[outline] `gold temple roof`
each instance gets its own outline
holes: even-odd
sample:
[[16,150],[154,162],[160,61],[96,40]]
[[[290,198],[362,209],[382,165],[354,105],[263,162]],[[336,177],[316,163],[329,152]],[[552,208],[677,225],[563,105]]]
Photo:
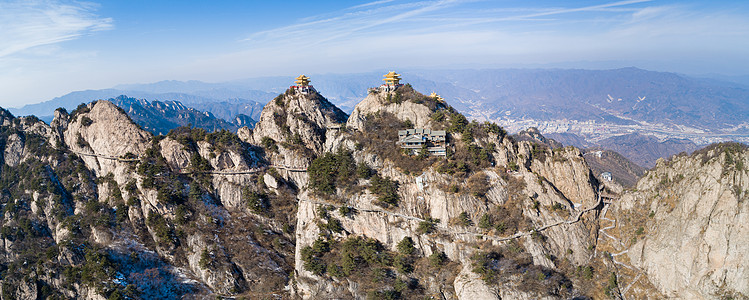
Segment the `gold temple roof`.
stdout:
[[429,97],[433,98],[438,101],[444,101],[444,98],[443,98],[439,95],[434,92],[432,92]]
[[310,78],[303,74],[296,78],[295,84],[298,86],[309,86],[310,80],[311,82]]
[[387,84],[392,85],[397,85],[401,79],[400,77],[401,75],[394,72],[395,71],[391,71],[385,75],[382,76],[386,78],[384,78],[383,81],[386,81]]

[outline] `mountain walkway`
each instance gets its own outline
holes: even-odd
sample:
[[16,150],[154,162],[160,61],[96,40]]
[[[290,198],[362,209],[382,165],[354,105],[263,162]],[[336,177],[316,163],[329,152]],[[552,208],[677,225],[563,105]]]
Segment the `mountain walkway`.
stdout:
[[[538,227],[526,232],[518,232],[513,235],[501,237],[479,232],[452,232],[450,233],[461,235],[479,235],[497,241],[505,241],[531,235],[535,232],[540,232],[550,228],[565,224],[573,224],[579,221],[582,215],[601,206],[604,198],[611,198],[611,195],[602,195],[600,192],[597,196],[598,200],[595,205],[581,211],[572,219],[568,220],[564,220]],[[269,168],[274,168],[294,172],[307,172],[306,168],[286,166],[282,165],[271,165],[261,168],[253,168],[248,170],[232,171],[204,171],[200,172],[190,171],[179,171],[178,174],[190,174],[197,173],[215,175],[242,175],[253,174],[265,171]],[[348,206],[358,211],[372,213],[379,213],[414,221],[422,222],[427,221],[424,219],[381,209],[371,208],[365,208]],[[92,153],[87,153],[71,150],[74,154],[85,156],[94,157],[124,162],[135,162],[140,161],[140,158],[125,158]],[[326,202],[310,200],[300,200],[301,201],[306,201],[321,205],[330,205],[339,208],[345,205],[334,204]]]
[[[582,216],[586,213],[603,205],[602,215],[600,219],[612,222],[610,226],[599,229],[599,233],[604,237],[609,238],[617,242],[620,246],[624,247],[623,243],[618,239],[606,233],[606,230],[616,227],[617,221],[606,217],[609,203],[604,202],[604,199],[610,201],[615,199],[615,195],[602,194],[602,191],[597,194],[598,201],[594,205],[578,212],[574,218],[544,225],[527,231],[521,231],[509,236],[497,236],[478,232],[456,231],[451,230],[447,227],[437,226],[440,230],[457,235],[467,235],[478,236],[499,242],[507,241],[531,235],[536,232],[540,232],[564,224],[570,225],[579,222]],[[291,172],[307,172],[306,168],[281,165],[269,165],[264,167],[237,171],[205,171],[199,172],[182,169],[176,173],[183,174],[192,174],[197,173],[215,175],[243,175],[254,174],[266,171],[270,168],[274,168]],[[299,199],[300,202],[304,201],[319,205],[333,206],[337,208],[344,207],[352,208],[359,212],[383,214],[417,222],[425,222],[428,220],[421,218],[376,208],[364,208],[307,199]],[[642,273],[640,270],[616,260],[616,256],[627,253],[628,249],[615,254],[611,254],[611,258],[615,265],[620,265],[638,273],[635,277],[625,288],[621,290],[621,295],[626,299],[625,295],[632,286],[641,277]],[[120,157],[69,150],[73,153],[82,156],[93,157],[127,163],[140,161],[142,158],[132,158]],[[593,255],[595,256],[597,252],[597,247]]]
[[73,150],[69,150],[73,153],[82,156],[94,157],[106,159],[113,160],[121,162],[135,162],[140,161],[140,158],[128,158],[111,156],[99,154],[91,153],[87,153]]
[[[606,233],[605,230],[616,227],[616,220],[606,218],[606,213],[610,204],[604,202],[604,199],[611,200],[615,199],[613,195],[602,195],[600,192],[597,196],[598,200],[596,204],[580,211],[574,218],[545,225],[525,232],[521,231],[509,236],[497,236],[489,234],[476,232],[454,231],[447,227],[438,226],[438,229],[444,232],[459,235],[465,235],[478,236],[499,242],[507,241],[531,235],[535,232],[540,232],[550,228],[564,224],[573,224],[580,221],[581,218],[585,213],[603,206],[603,210],[601,219],[610,221],[614,224],[599,230],[603,237],[607,237],[612,239],[622,246],[624,246],[620,240]],[[397,217],[413,221],[422,222],[426,222],[426,219],[421,218],[376,208],[362,208],[353,206],[337,204],[307,199],[299,199],[300,202],[304,201],[315,204],[320,205],[332,206],[337,208],[344,207],[352,208],[358,212],[374,213]],[[620,290],[621,297],[626,299],[626,294],[635,283],[639,280],[643,273],[641,270],[622,262],[618,261],[615,257],[625,254],[629,250],[625,250],[618,253],[611,254],[611,258],[615,265],[618,265],[628,269],[636,274],[626,287]],[[593,256],[596,255],[598,246],[596,249]],[[619,275],[616,276],[621,280]]]
[[[540,232],[547,229],[564,224],[573,224],[579,221],[583,214],[584,214],[599,207],[603,202],[602,198],[599,194],[597,203],[589,208],[580,211],[573,219],[561,221],[535,228],[529,231],[524,232],[522,231],[510,236],[497,236],[489,234],[477,232],[453,231],[445,227],[438,227],[442,230],[457,235],[469,235],[476,236],[476,235],[499,242],[511,240],[531,235],[535,232]],[[354,206],[344,205],[307,199],[299,199],[299,201],[304,201],[315,204],[332,206],[337,208],[344,207],[348,207],[360,212],[377,213],[402,218],[409,220],[421,222],[426,222],[426,219],[421,218],[381,209],[371,208],[362,208]]]
[[[190,170],[182,167],[177,173],[182,174],[192,174],[197,173],[215,175],[242,175],[253,174],[263,172],[270,168],[274,168],[291,172],[307,172],[306,168],[296,166],[274,165],[269,165],[269,166],[257,168],[252,168],[247,170],[225,171],[218,171],[214,170],[210,171],[201,171],[199,172]],[[79,152],[81,151],[69,150],[75,154],[81,156],[93,157],[121,162],[136,162],[141,161],[141,157],[133,158],[127,158],[93,153]]]
[[[626,287],[620,290],[620,294],[623,299],[627,299],[626,294],[635,283],[639,280],[643,273],[642,271],[635,267],[627,264],[618,260],[617,257],[627,253],[629,251],[621,240],[607,233],[606,230],[612,229],[616,227],[618,223],[617,220],[606,217],[610,203],[604,203],[604,208],[603,208],[600,220],[611,221],[611,225],[599,229],[600,236],[597,239],[602,240],[608,238],[614,241],[612,247],[618,250],[622,248],[626,248],[617,253],[609,253],[610,257],[615,266],[617,265],[628,269],[636,274]],[[621,275],[617,274],[617,280],[621,280]],[[593,256],[596,256],[598,247],[597,246]]]

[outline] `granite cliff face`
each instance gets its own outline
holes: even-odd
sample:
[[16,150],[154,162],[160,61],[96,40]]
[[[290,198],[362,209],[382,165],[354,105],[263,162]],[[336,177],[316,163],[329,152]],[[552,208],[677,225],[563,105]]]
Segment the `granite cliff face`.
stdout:
[[71,152],[79,154],[90,169],[98,176],[103,176],[113,171],[118,165],[115,160],[100,160],[90,154],[101,155],[111,157],[119,157],[129,153],[138,156],[145,152],[152,135],[141,129],[118,107],[109,101],[100,101],[90,103],[77,109],[74,114],[67,116],[58,112],[58,119],[54,120],[52,124],[64,124],[59,129],[63,134],[65,144]]
[[[347,128],[326,145],[325,152],[351,156],[353,164],[371,166],[380,178],[397,183],[397,204],[383,204],[382,195],[371,191],[380,179],[362,178],[326,194],[315,190],[316,180],[311,176],[307,191],[300,194],[297,221],[296,295],[311,299],[338,297],[362,298],[393,293],[404,296],[420,293],[446,299],[496,299],[503,298],[530,299],[559,299],[583,294],[568,284],[571,279],[554,270],[587,264],[595,243],[596,213],[581,214],[582,210],[597,207],[597,186],[578,151],[569,149],[552,153],[551,149],[535,149],[529,142],[515,143],[499,129],[484,124],[468,123],[442,101],[420,94],[405,86],[393,92],[374,91],[355,108],[347,123]],[[401,242],[406,238],[413,241],[415,254],[409,257],[415,267],[410,272],[399,269],[381,279],[380,288],[372,290],[373,283],[357,274],[342,276],[336,273],[337,268],[346,268],[345,261],[327,260],[326,254],[321,255],[329,271],[315,271],[308,252],[318,244],[344,245],[357,235],[373,238],[386,250],[398,253]],[[433,158],[412,159],[400,154],[392,134],[408,126],[451,130],[452,158],[445,160]],[[545,277],[534,287],[523,287],[523,276],[508,273],[508,281],[481,280],[498,271],[489,266],[483,275],[475,273],[483,259],[507,248],[512,248],[503,263]],[[388,281],[416,280],[421,286],[419,290],[393,288]],[[424,261],[442,254],[450,264],[431,266]],[[485,162],[462,158],[463,155],[479,155]],[[319,224],[332,224],[341,227],[337,233]],[[357,212],[350,214],[340,212],[349,210]],[[550,158],[539,158],[541,152]]]
[[749,163],[749,151],[744,144],[718,144],[699,151],[691,156],[684,155],[675,157],[670,161],[661,161],[639,181],[634,192],[626,193],[619,202],[612,205],[612,211],[630,219],[632,224],[623,223],[619,225],[635,232],[627,232],[627,236],[639,237],[630,243],[627,255],[632,264],[641,270],[659,291],[668,297],[698,299],[740,298],[749,296],[749,261],[746,256],[749,251],[749,229],[746,225],[749,220],[749,178],[747,170]]
[[266,295],[282,292],[287,283],[293,262],[293,237],[284,231],[295,216],[277,213],[275,209],[287,210],[289,189],[282,181],[273,187],[276,194],[268,196],[269,188],[263,185],[262,172],[252,172],[259,168],[261,159],[253,148],[227,132],[207,133],[201,129],[182,128],[167,136],[156,137],[136,126],[123,111],[108,101],[98,101],[80,107],[69,114],[59,109],[51,127],[32,117],[22,118],[4,117],[1,140],[4,150],[2,174],[3,204],[2,244],[4,251],[0,261],[4,275],[2,279],[2,298],[42,298],[51,297],[98,299],[116,297],[177,299],[187,295],[247,293],[251,295]]
[[424,128],[428,126],[431,121],[429,117],[437,105],[445,107],[446,103],[437,103],[433,101],[429,102],[433,107],[408,100],[419,96],[410,85],[399,87],[399,93],[381,91],[376,89],[371,91],[366,98],[356,105],[350,117],[347,122],[347,127],[354,129],[362,129],[367,116],[374,113],[381,112],[393,114],[397,118],[401,120],[410,120],[416,128]]
[[[258,298],[346,299],[385,298],[485,299],[718,298],[747,296],[746,238],[749,150],[739,145],[719,145],[694,154],[661,162],[628,191],[605,186],[594,177],[578,148],[552,146],[539,134],[529,140],[515,139],[495,124],[471,122],[437,97],[424,96],[405,84],[392,91],[372,90],[349,117],[316,92],[290,89],[266,105],[255,128],[240,128],[237,134],[182,127],[157,137],[135,125],[121,109],[106,101],[91,102],[69,113],[60,109],[49,126],[33,117],[19,118],[0,110],[0,143],[3,163],[0,172],[0,201],[3,213],[0,264],[2,298],[170,298],[220,296]],[[396,143],[398,130],[414,127],[448,131],[447,157],[404,154]]]
[[265,106],[254,129],[241,128],[238,133],[240,138],[250,143],[264,147],[268,159],[272,165],[278,166],[284,177],[295,182],[301,186],[305,185],[307,177],[301,172],[288,172],[284,169],[301,170],[306,170],[310,162],[323,151],[326,140],[334,134],[346,122],[347,115],[313,89],[303,92],[297,89],[290,89],[279,95]]

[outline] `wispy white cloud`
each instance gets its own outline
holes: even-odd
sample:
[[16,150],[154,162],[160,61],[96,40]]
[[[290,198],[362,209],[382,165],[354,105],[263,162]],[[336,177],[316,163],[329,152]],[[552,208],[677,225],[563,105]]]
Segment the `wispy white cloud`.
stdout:
[[396,0],[381,0],[379,1],[375,1],[359,5],[353,6],[348,8],[348,10],[352,10],[379,5],[389,3],[394,1]]
[[[572,8],[517,8],[474,11],[461,17],[455,17],[449,14],[438,16],[432,16],[422,19],[422,21],[430,21],[434,23],[442,23],[455,26],[463,26],[492,23],[515,21],[554,21],[558,19],[553,16],[567,15],[577,13],[583,13],[587,12],[627,14],[640,12],[642,8],[637,8],[625,7],[629,5],[650,2],[653,0],[627,0],[596,5]],[[575,22],[585,21],[587,19],[579,19]],[[506,14],[501,16],[498,14]]]
[[349,27],[345,30],[321,40],[317,43],[321,43],[346,37],[352,34],[363,31],[368,29],[395,23],[397,23],[406,19],[415,17],[426,13],[443,9],[461,2],[456,0],[445,0],[441,1],[437,1],[425,6],[397,14],[381,19],[375,19],[355,27]]
[[346,37],[352,34],[379,27],[379,31],[391,29],[386,25],[393,25],[405,20],[453,6],[466,1],[454,0],[441,0],[437,1],[424,1],[405,3],[396,3],[385,5],[393,1],[378,1],[347,8],[339,12],[306,18],[299,23],[254,33],[244,40],[254,45],[263,45],[269,42],[276,43],[290,44],[300,42],[306,44],[318,44]]
[[563,14],[579,12],[596,11],[602,11],[614,7],[622,6],[641,3],[647,2],[651,2],[653,0],[627,0],[597,5],[574,8],[569,8],[553,9],[548,11],[532,14],[522,16],[523,18],[527,18],[543,16]]
[[0,2],[0,53],[0,59],[35,47],[54,44],[78,38],[82,36],[97,31],[112,29],[112,19],[99,17],[95,13],[97,6],[91,3],[79,2],[72,2],[68,3],[52,0],[11,1]]
[[[740,59],[739,51],[749,46],[749,21],[744,12],[718,7],[703,7],[663,4],[656,0],[614,0],[594,5],[537,5],[527,2],[518,7],[500,6],[491,1],[451,1],[424,0],[412,2],[377,1],[299,20],[295,23],[252,34],[246,40],[247,50],[212,57],[196,64],[193,68],[232,63],[246,69],[298,70],[345,71],[389,65],[412,66],[434,66],[448,63],[478,66],[500,66],[510,64],[545,64],[574,61],[671,61],[674,66],[681,66],[677,61],[693,61],[710,53],[722,53],[723,60]],[[294,58],[294,66],[283,66],[290,57]],[[688,70],[675,68],[672,70],[683,72]]]
[[310,45],[317,45],[349,38],[358,35],[403,34],[418,31],[426,33],[433,33],[435,28],[454,28],[504,22],[521,21],[549,22],[554,21],[559,17],[570,17],[570,15],[593,12],[615,14],[623,22],[631,13],[636,13],[643,8],[631,6],[649,2],[653,0],[627,0],[580,7],[536,7],[486,8],[484,4],[476,8],[465,8],[478,1],[472,0],[435,0],[400,3],[388,0],[367,3],[347,8],[335,13],[308,17],[295,24],[254,33],[244,40],[254,47],[276,44],[284,46],[297,44]]
[[[223,45],[181,57],[163,59],[163,51],[148,51],[122,59],[109,47],[81,47],[59,43],[111,28],[113,20],[97,16],[97,6],[68,0],[33,0],[29,2],[0,0],[0,104],[15,101],[15,97],[38,100],[61,94],[27,95],[37,91],[41,81],[48,91],[56,84],[57,91],[90,88],[103,88],[115,83],[170,79],[194,79],[217,81],[256,76],[306,73],[349,72],[387,68],[504,67],[576,65],[570,62],[588,61],[587,67],[594,67],[597,62],[625,62],[626,66],[649,67],[634,62],[648,61],[656,63],[660,70],[690,73],[705,72],[744,74],[749,67],[745,49],[749,48],[749,5],[742,3],[727,5],[722,2],[701,3],[697,1],[687,3],[659,0],[606,0],[594,5],[556,2],[473,0],[377,0],[295,20],[283,20],[270,30],[240,33],[226,29],[233,35],[244,35],[235,45]],[[203,37],[198,32],[192,42]]]

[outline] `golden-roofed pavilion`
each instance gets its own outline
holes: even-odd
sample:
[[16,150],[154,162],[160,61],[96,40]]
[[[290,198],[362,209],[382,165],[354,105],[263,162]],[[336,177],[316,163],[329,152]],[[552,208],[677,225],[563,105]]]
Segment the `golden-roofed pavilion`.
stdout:
[[295,84],[300,87],[309,86],[310,80],[310,78],[303,74],[296,78]]
[[443,98],[439,95],[434,92],[432,92],[429,97],[433,98],[438,101],[440,102],[444,101],[444,98]]
[[395,71],[391,71],[382,77],[386,77],[382,80],[385,81],[387,85],[391,85],[394,86],[401,84],[399,83],[401,79],[400,77],[401,75],[394,72]]

